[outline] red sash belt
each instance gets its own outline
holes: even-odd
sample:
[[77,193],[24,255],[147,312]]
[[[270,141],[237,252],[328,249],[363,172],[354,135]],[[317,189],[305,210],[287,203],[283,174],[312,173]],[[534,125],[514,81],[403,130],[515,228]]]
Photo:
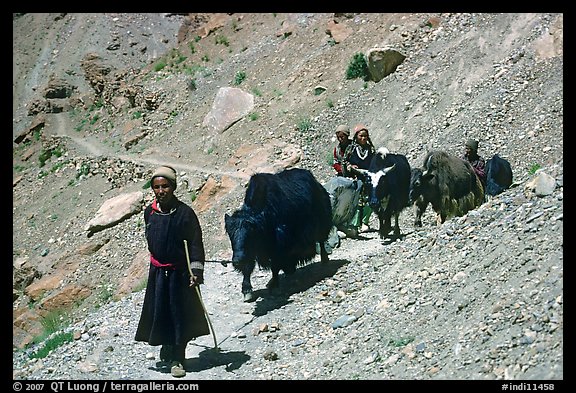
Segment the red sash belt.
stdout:
[[150,260],[151,264],[157,267],[162,268],[166,268],[174,270],[175,268],[175,266],[173,264],[169,263],[164,264],[155,259],[153,255],[151,253],[150,256]]

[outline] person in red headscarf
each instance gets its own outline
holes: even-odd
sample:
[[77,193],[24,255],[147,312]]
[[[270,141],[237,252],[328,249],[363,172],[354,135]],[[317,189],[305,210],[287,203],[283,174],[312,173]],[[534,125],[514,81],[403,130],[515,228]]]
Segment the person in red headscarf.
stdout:
[[336,172],[336,176],[344,176],[343,172],[344,168],[343,167],[346,163],[347,158],[345,154],[347,149],[351,142],[349,138],[350,132],[348,127],[344,125],[341,125],[336,128],[335,134],[338,141],[338,145],[334,147],[333,152],[333,164],[332,166]]

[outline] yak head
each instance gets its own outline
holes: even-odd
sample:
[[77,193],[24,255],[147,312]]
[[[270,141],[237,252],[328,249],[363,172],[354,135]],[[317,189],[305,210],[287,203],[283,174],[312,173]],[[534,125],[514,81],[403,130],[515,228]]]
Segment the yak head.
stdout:
[[395,169],[396,164],[390,165],[392,166],[382,168],[375,172],[371,172],[367,170],[357,169],[361,173],[364,180],[366,193],[369,198],[369,205],[374,211],[378,211],[382,203],[386,201],[390,191],[388,189],[386,175]]
[[253,263],[257,257],[258,245],[261,240],[261,231],[258,224],[259,215],[252,215],[246,210],[242,209],[237,211],[231,215],[225,214],[225,228],[230,240],[233,253],[232,258],[233,267],[237,270],[241,270],[244,265],[249,263]]
[[421,196],[425,194],[429,195],[429,193],[437,187],[437,182],[436,178],[435,171],[431,170],[423,170],[419,168],[413,168],[411,171],[411,178],[409,192],[409,203],[412,204]]
[[422,178],[423,170],[420,168],[411,168],[411,175],[409,193],[409,204],[413,204],[420,195],[422,195]]

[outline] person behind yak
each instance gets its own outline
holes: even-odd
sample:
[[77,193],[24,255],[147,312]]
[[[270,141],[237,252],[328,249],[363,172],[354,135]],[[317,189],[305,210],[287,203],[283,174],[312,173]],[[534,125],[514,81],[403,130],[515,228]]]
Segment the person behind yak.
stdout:
[[472,166],[476,174],[480,180],[484,189],[486,186],[486,178],[487,176],[485,170],[485,159],[478,154],[478,147],[479,141],[472,139],[468,139],[465,144],[465,149],[464,153],[461,158],[469,162]]
[[333,164],[332,166],[335,171],[337,176],[343,176],[343,166],[346,164],[347,158],[345,154],[348,147],[352,141],[349,138],[350,132],[347,126],[341,125],[336,128],[335,135],[338,141],[338,145],[334,147],[333,152]]
[[[203,274],[205,255],[201,228],[196,214],[192,208],[177,198],[174,194],[177,186],[175,169],[169,166],[160,166],[153,173],[150,184],[156,198],[144,209],[145,235],[150,255],[148,280],[140,318],[134,340],[145,342],[153,346],[161,345],[159,368],[169,368],[173,377],[182,377],[187,374],[184,368],[185,352],[188,342],[200,336],[211,334],[199,294],[195,287],[204,282]],[[189,272],[184,240],[187,240],[192,277]]]
[[[345,174],[347,176],[355,177],[354,169],[369,169],[370,164],[375,152],[375,148],[369,136],[368,128],[363,124],[359,124],[354,127],[354,134],[353,141],[349,146],[346,153],[346,157],[348,157]],[[368,203],[368,197],[363,187],[362,195],[360,199],[357,212],[352,222],[352,226],[359,228],[362,224],[360,232],[364,232],[369,230],[369,222],[372,211]]]

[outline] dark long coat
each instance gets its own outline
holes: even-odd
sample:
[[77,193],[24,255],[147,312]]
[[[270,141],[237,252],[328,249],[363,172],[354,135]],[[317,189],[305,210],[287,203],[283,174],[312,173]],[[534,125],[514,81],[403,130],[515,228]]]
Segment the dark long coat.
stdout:
[[190,279],[183,240],[186,239],[188,244],[190,259],[196,267],[202,267],[205,259],[201,228],[197,216],[190,206],[178,201],[177,205],[168,213],[162,213],[154,208],[155,204],[150,205],[144,210],[145,231],[150,253],[160,263],[173,265],[168,267],[160,267],[150,264],[148,279],[141,315],[134,340],[147,342],[151,345],[182,345],[197,337],[210,334],[209,326],[201,303],[195,288],[189,286]]

